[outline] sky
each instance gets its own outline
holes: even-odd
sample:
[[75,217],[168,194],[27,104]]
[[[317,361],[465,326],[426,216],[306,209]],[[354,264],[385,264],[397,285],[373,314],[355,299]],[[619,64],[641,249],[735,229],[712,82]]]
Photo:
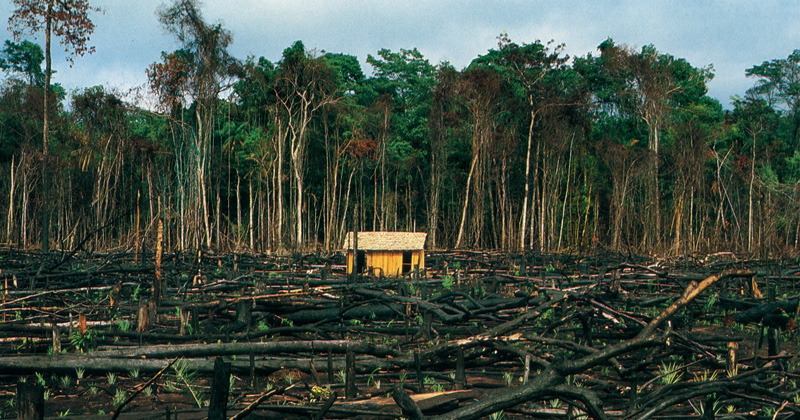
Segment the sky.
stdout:
[[[660,52],[688,60],[695,67],[713,66],[714,78],[709,84],[709,94],[729,109],[731,96],[744,94],[755,82],[744,75],[746,69],[770,60],[785,58],[800,45],[800,2],[790,0],[507,0],[203,0],[200,7],[206,22],[220,24],[233,34],[233,43],[229,50],[235,58],[264,57],[273,62],[279,61],[283,50],[299,39],[307,49],[353,55],[361,61],[367,75],[371,75],[371,68],[365,64],[366,56],[385,48],[395,51],[416,48],[433,64],[447,61],[459,69],[466,67],[473,59],[496,47],[498,34],[505,32],[515,43],[548,42],[565,45],[565,50],[571,57],[597,54],[597,46],[607,38],[637,49],[652,43]],[[146,91],[146,67],[161,59],[161,53],[174,51],[180,44],[159,25],[156,10],[172,0],[94,0],[90,3],[105,11],[91,15],[96,27],[90,43],[97,49],[94,54],[76,58],[72,67],[67,63],[61,45],[53,44],[54,81],[62,84],[68,91],[98,85],[126,94],[138,87],[140,92]],[[0,1],[0,17],[5,17],[4,27],[14,8],[13,1]],[[43,35],[34,40],[43,46]],[[11,32],[5,31],[5,39],[11,39]]]

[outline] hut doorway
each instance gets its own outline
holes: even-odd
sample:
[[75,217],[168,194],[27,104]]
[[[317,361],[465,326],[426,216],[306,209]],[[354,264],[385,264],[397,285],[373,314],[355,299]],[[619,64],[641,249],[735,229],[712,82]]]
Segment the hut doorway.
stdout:
[[355,272],[358,273],[362,273],[365,271],[366,267],[366,251],[360,249],[357,253],[356,259]]
[[404,274],[411,272],[412,266],[412,251],[403,251],[402,260],[402,266],[401,273]]

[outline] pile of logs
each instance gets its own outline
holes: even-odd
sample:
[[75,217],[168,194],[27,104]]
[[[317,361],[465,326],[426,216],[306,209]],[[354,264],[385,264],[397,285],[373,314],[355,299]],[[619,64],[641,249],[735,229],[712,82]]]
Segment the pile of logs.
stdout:
[[177,362],[201,377],[209,418],[409,418],[413,419],[544,418],[646,419],[657,418],[789,418],[800,414],[796,336],[798,266],[786,261],[756,261],[690,256],[668,261],[612,254],[586,256],[457,251],[431,253],[424,272],[401,278],[349,278],[340,255],[171,254],[135,256],[131,254],[42,255],[8,249],[1,253],[0,397],[14,395],[19,384],[18,404],[28,404],[31,380],[20,386],[17,378],[41,373],[67,375],[79,370],[98,377],[111,372],[142,372],[141,383],[125,403],[113,405],[115,416],[147,386],[157,389],[149,409],[175,412],[174,400],[162,400],[165,378]]

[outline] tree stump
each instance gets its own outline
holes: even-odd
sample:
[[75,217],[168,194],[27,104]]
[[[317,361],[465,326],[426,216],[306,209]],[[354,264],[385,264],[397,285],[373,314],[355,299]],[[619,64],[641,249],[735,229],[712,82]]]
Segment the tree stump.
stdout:
[[20,420],[42,420],[44,412],[44,388],[37,384],[32,382],[19,382],[17,386],[16,403],[18,416],[16,417]]

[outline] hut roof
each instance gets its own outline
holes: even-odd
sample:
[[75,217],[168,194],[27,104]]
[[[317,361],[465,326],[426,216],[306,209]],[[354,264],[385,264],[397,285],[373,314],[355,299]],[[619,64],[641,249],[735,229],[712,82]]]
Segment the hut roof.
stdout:
[[[373,232],[358,232],[358,250],[396,251],[419,250],[424,249],[427,233],[415,232],[396,232],[377,231]],[[352,240],[353,236],[353,232],[349,232],[346,237],[344,243],[344,249],[352,249],[353,245]]]

